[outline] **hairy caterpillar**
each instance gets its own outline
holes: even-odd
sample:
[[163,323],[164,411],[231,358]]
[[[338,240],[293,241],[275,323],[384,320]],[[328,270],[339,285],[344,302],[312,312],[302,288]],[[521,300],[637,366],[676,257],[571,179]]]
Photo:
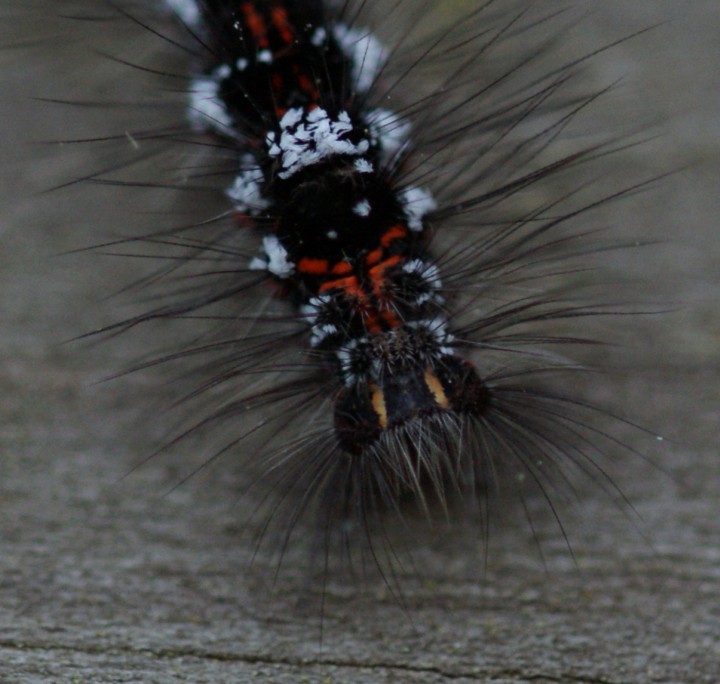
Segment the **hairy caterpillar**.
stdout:
[[590,320],[602,315],[621,316],[622,307],[592,297],[596,283],[586,273],[610,246],[582,222],[586,215],[635,187],[583,194],[586,166],[602,177],[603,161],[616,146],[603,135],[575,144],[568,132],[603,93],[574,85],[588,58],[611,47],[601,45],[570,60],[552,63],[552,45],[532,42],[539,26],[563,20],[554,12],[531,11],[522,3],[484,3],[435,32],[419,26],[420,48],[399,34],[384,43],[374,33],[404,11],[419,21],[423,11],[399,1],[380,22],[365,3],[187,1],[167,3],[178,22],[157,28],[130,9],[128,16],[189,54],[191,78],[164,73],[186,93],[191,130],[123,132],[134,150],[154,141],[207,148],[214,161],[191,161],[182,171],[187,189],[208,178],[228,196],[227,211],[202,222],[167,226],[113,244],[147,244],[144,254],[168,263],[145,280],[160,303],[102,332],[115,334],[153,321],[203,324],[201,335],[146,363],[186,364],[187,386],[174,399],[195,414],[182,436],[210,434],[216,444],[199,466],[236,457],[263,481],[271,494],[261,505],[261,535],[277,525],[283,550],[300,521],[312,520],[316,546],[361,547],[381,564],[393,562],[383,536],[388,517],[465,517],[484,531],[494,490],[508,491],[530,509],[537,497],[552,509],[579,472],[614,492],[602,455],[622,445],[596,423],[599,411],[583,393],[583,348],[594,344]]

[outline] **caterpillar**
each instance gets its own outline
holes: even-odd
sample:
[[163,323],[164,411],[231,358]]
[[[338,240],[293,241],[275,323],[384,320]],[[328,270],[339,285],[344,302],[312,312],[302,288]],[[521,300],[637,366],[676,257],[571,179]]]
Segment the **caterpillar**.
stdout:
[[[563,530],[556,500],[572,492],[579,473],[622,498],[604,464],[605,453],[632,450],[599,424],[604,412],[583,394],[586,350],[595,347],[592,321],[603,316],[622,321],[623,305],[591,299],[596,283],[586,274],[612,246],[584,223],[587,215],[640,188],[642,183],[578,199],[592,184],[588,175],[630,142],[607,135],[577,145],[563,137],[606,91],[576,85],[586,63],[613,45],[601,45],[553,65],[551,41],[532,43],[538,28],[562,18],[522,3],[485,2],[434,30],[419,25],[428,4],[394,3],[379,20],[374,3],[303,0],[165,0],[166,27],[156,28],[128,10],[123,14],[187,55],[190,77],[182,85],[189,129],[124,133],[136,147],[153,140],[193,146],[216,160],[183,169],[186,185],[209,177],[225,195],[226,210],[206,221],[160,229],[102,246],[144,244],[165,265],[142,281],[161,303],[98,332],[107,337],[159,321],[203,327],[197,338],[137,366],[188,364],[183,378],[191,384],[172,399],[194,416],[171,444],[187,437],[209,435],[217,443],[196,469],[235,457],[251,472],[252,490],[266,488],[258,503],[261,540],[277,527],[282,554],[302,526],[310,524],[313,548],[362,549],[383,569],[394,564],[395,551],[385,532],[388,518],[469,520],[486,537],[492,496],[502,490],[516,496],[532,525],[533,497],[545,502]],[[384,41],[376,34],[404,12],[419,24],[416,31]]]

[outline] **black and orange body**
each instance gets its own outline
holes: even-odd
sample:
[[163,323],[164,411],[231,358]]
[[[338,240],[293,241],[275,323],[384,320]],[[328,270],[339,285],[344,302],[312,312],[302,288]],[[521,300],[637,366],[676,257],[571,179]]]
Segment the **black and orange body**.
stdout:
[[318,106],[336,110],[347,107],[352,99],[352,85],[347,77],[348,69],[347,59],[333,39],[319,40],[327,20],[323,4],[313,0],[201,0],[203,23],[211,47],[212,61],[206,66],[210,71],[220,65],[227,68],[220,87],[220,97],[239,130],[250,137],[254,134],[261,136],[292,107],[310,108]]
[[[426,250],[426,221],[434,203],[428,191],[403,185],[399,179],[410,144],[387,136],[387,130],[407,128],[398,116],[370,108],[362,88],[382,74],[382,49],[374,39],[330,16],[320,0],[205,0],[200,3],[204,20],[202,32],[213,56],[204,73],[214,87],[211,128],[236,140],[242,155],[250,155],[258,171],[251,190],[262,198],[262,210],[256,212],[264,231],[265,256],[257,263],[283,282],[285,293],[297,304],[312,332],[312,346],[324,355],[342,383],[335,400],[335,428],[339,444],[346,452],[358,454],[375,444],[382,435],[438,414],[476,414],[484,410],[490,397],[472,367],[456,354],[453,336],[448,330],[439,274]],[[239,213],[247,219],[246,205],[241,203]],[[241,183],[239,193],[249,189]]]

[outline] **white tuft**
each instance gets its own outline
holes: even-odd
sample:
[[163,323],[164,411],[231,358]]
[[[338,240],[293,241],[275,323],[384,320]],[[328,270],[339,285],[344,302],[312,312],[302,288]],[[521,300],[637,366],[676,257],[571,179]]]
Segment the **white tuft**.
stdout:
[[191,28],[198,28],[200,24],[200,12],[195,0],[165,0],[166,4],[180,19],[186,25]]
[[372,163],[366,159],[362,158],[355,161],[355,168],[359,173],[363,173],[365,174],[369,173],[373,173],[374,167]]
[[333,35],[340,45],[347,58],[352,62],[352,77],[356,89],[361,92],[367,92],[375,82],[388,57],[388,52],[374,36],[366,31],[351,28],[343,24],[339,24],[333,27]]
[[227,196],[232,200],[235,210],[239,213],[254,215],[261,213],[270,206],[270,202],[262,196],[262,185],[264,181],[264,177],[260,169],[252,165],[252,158],[248,155],[243,161],[246,167],[239,172],[232,185],[226,192]]
[[352,340],[346,345],[338,349],[336,353],[340,366],[340,371],[344,381],[345,386],[351,387],[357,382],[357,378],[352,370],[355,351],[359,343],[364,343],[368,340],[364,338],[360,340]]
[[411,129],[411,123],[392,111],[384,109],[374,109],[364,118],[370,130],[373,144],[380,147],[380,156],[383,163],[388,163],[397,158],[398,154],[408,146]]
[[423,229],[423,217],[438,207],[437,204],[430,192],[422,188],[410,187],[402,192],[401,198],[408,224],[408,228],[412,231],[420,233]]
[[352,210],[356,215],[363,217],[368,217],[371,211],[371,207],[370,203],[367,199],[363,199],[354,206]]
[[406,326],[415,329],[419,329],[423,330],[429,334],[437,345],[440,354],[449,355],[455,354],[450,345],[455,341],[455,337],[447,331],[447,320],[439,316],[433,318],[406,322]]
[[336,120],[331,119],[325,109],[317,108],[306,114],[301,108],[292,108],[284,115],[280,122],[281,131],[279,141],[276,132],[270,132],[266,137],[269,156],[280,158],[282,169],[278,174],[280,178],[287,179],[305,168],[316,164],[323,160],[336,155],[351,155],[358,156],[366,153],[369,148],[369,140],[362,140],[355,144],[345,138],[354,130],[348,112],[341,112]]
[[219,79],[216,73],[198,78],[193,81],[190,93],[189,118],[194,127],[198,129],[212,128],[226,136],[232,134],[232,121],[219,95]]
[[318,47],[322,47],[326,43],[327,39],[327,33],[326,29],[322,27],[318,27],[313,33],[311,38],[311,42],[314,46]]
[[317,347],[329,336],[337,334],[338,330],[334,324],[330,323],[318,323],[323,308],[327,306],[333,299],[328,295],[320,295],[322,296],[312,298],[305,304],[300,307],[300,312],[302,316],[307,322],[311,326],[312,334],[310,343],[312,347]]
[[408,262],[403,265],[403,271],[409,274],[414,274],[422,278],[429,291],[423,292],[416,297],[415,304],[422,305],[432,300],[440,305],[445,299],[439,294],[442,284],[438,267],[433,264],[429,264],[418,259],[415,259]]
[[280,278],[287,278],[294,273],[295,267],[293,263],[288,259],[288,253],[274,234],[263,238],[263,247],[267,257],[267,262],[265,268],[274,275]]
[[313,326],[310,343],[311,347],[317,347],[328,337],[338,333],[337,327],[331,324],[326,324],[319,326]]
[[213,73],[214,78],[219,81],[223,80],[227,78],[232,75],[232,70],[230,66],[226,64],[222,64],[217,67]]

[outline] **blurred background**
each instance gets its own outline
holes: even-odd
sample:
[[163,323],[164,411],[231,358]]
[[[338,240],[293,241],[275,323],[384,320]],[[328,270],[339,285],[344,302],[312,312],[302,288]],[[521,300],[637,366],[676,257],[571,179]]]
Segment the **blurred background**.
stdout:
[[[118,17],[108,4],[37,1],[0,4],[0,117],[4,134],[0,152],[0,571],[0,681],[157,682],[386,682],[499,681],[716,682],[720,650],[720,519],[717,438],[720,263],[720,161],[719,4],[714,0],[636,2],[621,0],[553,3],[582,16],[582,30],[568,34],[574,52],[652,27],[593,61],[591,78],[619,84],[585,120],[603,130],[642,129],[650,140],[619,160],[615,178],[633,181],[673,172],[648,191],[614,205],[606,216],[623,234],[659,243],[614,257],[613,268],[638,280],[637,300],[667,312],[627,323],[627,369],[616,359],[622,405],[653,432],[641,456],[624,463],[618,483],[638,513],[619,509],[591,487],[572,511],[574,562],[560,535],[517,525],[499,533],[484,572],[469,566],[463,549],[430,545],[415,558],[423,572],[408,571],[402,603],[380,582],[362,590],[332,578],[326,589],[322,651],[317,611],[298,609],[304,574],[292,557],[282,578],[273,584],[274,561],[261,555],[248,570],[254,548],[238,535],[245,512],[235,477],[220,470],[168,493],[187,471],[183,464],[197,446],[181,444],[180,453],[128,471],[161,442],[166,426],[139,414],[168,401],[163,368],[101,382],[147,353],[148,338],[137,334],[111,344],[67,341],[122,318],[127,299],[108,295],[147,272],[143,263],[81,251],[89,245],[222,198],[221,192],[186,198],[151,189],[118,190],[93,183],[64,184],[120,162],[117,140],[58,145],[50,141],[111,136],[183,122],[182,97],[171,88],[155,93],[153,74],[129,70],[105,55],[120,55],[170,72],[183,62],[134,21]],[[178,167],[177,149],[160,147],[152,163],[165,171]],[[144,19],[149,6],[134,1],[125,6]],[[442,12],[467,10],[473,3],[447,3]],[[99,101],[123,101],[131,106],[97,107]],[[535,549],[534,534],[542,536],[544,560]],[[158,168],[140,163],[137,178]],[[76,100],[74,107],[51,101]]]

